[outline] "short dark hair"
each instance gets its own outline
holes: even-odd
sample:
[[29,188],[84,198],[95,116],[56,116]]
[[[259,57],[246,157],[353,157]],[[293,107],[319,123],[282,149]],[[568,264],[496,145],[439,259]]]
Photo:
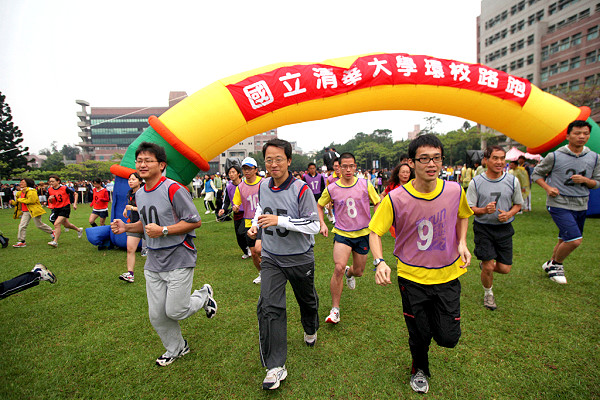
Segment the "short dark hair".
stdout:
[[92,182],[94,182],[92,183],[102,184],[102,180],[101,179],[97,177],[98,178],[94,178]]
[[292,148],[291,144],[287,141],[282,139],[276,138],[270,140],[263,145],[262,153],[265,158],[266,150],[269,146],[273,146],[284,150],[285,155],[287,159],[292,159]]
[[591,133],[592,128],[591,123],[590,125],[587,121],[579,120],[575,120],[568,125],[567,130],[567,134],[570,134],[573,128],[578,127],[588,127]]
[[153,154],[156,158],[158,162],[167,162],[167,156],[164,147],[154,143],[144,141],[140,143],[135,153],[135,157],[137,160],[138,155],[143,152]]
[[441,151],[441,156],[444,156],[444,150],[443,145],[440,139],[436,135],[432,134],[425,134],[419,136],[411,141],[408,148],[408,157],[414,160],[416,156],[417,151],[419,147],[428,147],[439,148]]
[[236,170],[240,176],[242,173],[242,169],[236,164],[232,164],[227,171],[227,175],[229,173],[232,168]]
[[308,164],[307,168],[311,168],[309,167],[314,166],[316,167],[316,164],[313,162],[312,162]]
[[501,146],[495,145],[493,146],[489,146],[485,149],[483,157],[489,159],[494,151],[500,151],[504,152],[505,155],[506,153],[506,151]]
[[33,188],[35,187],[35,183],[33,179],[29,178],[22,178],[26,183],[27,187]]
[[518,158],[519,161],[521,159],[526,160],[526,157],[522,155],[521,154]]
[[356,164],[356,160],[355,157],[352,153],[348,152],[343,152],[339,157],[339,161],[341,165],[341,159],[353,159],[353,160]]
[[50,174],[52,175],[49,175],[48,180],[52,178],[53,178],[59,182],[60,184],[61,182],[61,180],[58,175],[54,174]]
[[517,160],[509,160],[509,164],[514,164],[512,163],[517,164],[518,164]]
[[144,183],[144,181],[141,177],[137,171],[136,172],[132,172],[129,176],[129,178],[133,175],[142,183]]
[[339,157],[335,157],[332,161],[332,165],[337,162],[338,164],[340,163],[340,159]]

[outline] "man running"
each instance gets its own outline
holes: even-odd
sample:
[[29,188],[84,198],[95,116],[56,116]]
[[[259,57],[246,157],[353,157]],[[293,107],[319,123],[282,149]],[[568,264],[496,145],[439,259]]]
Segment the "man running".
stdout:
[[370,222],[370,243],[376,269],[376,283],[383,286],[391,284],[391,270],[383,258],[381,237],[394,225],[396,234],[394,254],[398,259],[397,271],[404,316],[409,335],[409,345],[412,357],[410,385],[415,392],[426,393],[429,389],[429,369],[428,352],[432,337],[441,346],[451,348],[455,347],[461,335],[460,322],[460,297],[461,287],[458,277],[465,273],[471,259],[466,240],[469,218],[472,212],[467,203],[466,196],[459,183],[444,181],[438,178],[444,157],[443,145],[436,135],[427,134],[418,137],[409,144],[409,163],[415,172],[415,179],[395,190],[385,197]]
[[[350,153],[343,153],[339,159],[342,175],[339,180],[328,185],[322,194],[318,202],[318,209],[320,224],[320,233],[327,238],[328,229],[324,221],[324,207],[331,202],[333,202],[337,217],[333,230],[334,236],[333,258],[335,266],[330,283],[330,290],[332,298],[332,307],[330,313],[326,319],[327,323],[337,324],[340,320],[340,305],[344,275],[349,289],[355,289],[356,285],[355,277],[362,276],[366,263],[369,250],[369,231],[368,226],[371,218],[370,207],[371,201],[377,208],[380,198],[372,184],[365,179],[359,179],[354,176],[356,168],[355,157]],[[347,265],[350,255],[352,255],[353,261],[351,266]]]
[[590,189],[597,189],[600,185],[600,163],[598,154],[592,151],[585,145],[590,138],[591,130],[591,125],[585,121],[576,120],[568,125],[566,137],[568,144],[547,155],[535,168],[532,175],[532,180],[542,187],[547,193],[546,205],[553,220],[559,230],[558,241],[554,247],[551,259],[544,263],[542,267],[552,281],[561,284],[567,284],[563,264],[566,259],[582,242]]
[[164,148],[153,143],[141,142],[135,153],[137,171],[146,184],[136,192],[136,201],[140,218],[138,222],[126,224],[120,219],[115,219],[111,224],[112,233],[137,232],[146,234],[148,253],[144,268],[150,321],[167,351],[155,361],[158,366],[167,366],[190,351],[187,341],[182,336],[179,321],[187,318],[203,308],[208,318],[213,318],[217,311],[217,304],[214,299],[211,285],[205,284],[190,295],[193,283],[193,275],[197,257],[197,253],[193,240],[195,236],[194,230],[201,226],[200,216],[187,189],[171,179],[161,176],[167,165],[167,158]]
[[467,194],[467,201],[475,216],[473,227],[475,247],[474,253],[481,262],[481,280],[484,290],[483,306],[490,310],[495,310],[497,307],[492,289],[493,281],[493,273],[508,274],[512,267],[513,252],[512,239],[514,232],[511,222],[514,220],[514,216],[520,211],[523,200],[519,181],[514,175],[504,172],[506,151],[500,146],[492,146],[485,149],[484,156],[488,168],[485,172],[473,178],[468,187]]
[[246,157],[242,162],[242,171],[245,179],[237,186],[233,199],[233,204],[232,208],[234,213],[240,211],[241,206],[244,213],[244,224],[241,229],[243,234],[247,237],[247,245],[250,249],[253,262],[258,272],[258,276],[253,281],[254,284],[261,284],[261,261],[260,256],[261,252],[260,245],[260,239],[256,238],[252,238],[246,235],[251,226],[251,221],[255,214],[258,201],[258,194],[259,184],[262,178],[257,175],[258,168],[256,160],[250,157]]

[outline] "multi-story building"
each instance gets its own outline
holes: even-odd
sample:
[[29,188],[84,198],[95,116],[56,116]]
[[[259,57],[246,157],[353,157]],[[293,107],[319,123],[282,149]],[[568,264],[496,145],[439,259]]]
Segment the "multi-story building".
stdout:
[[[76,113],[79,119],[78,126],[81,130],[78,134],[82,140],[78,145],[82,150],[82,154],[78,155],[78,162],[89,160],[110,160],[115,153],[124,154],[129,146],[148,126],[148,118],[153,115],[159,116],[186,97],[188,93],[181,91],[172,91],[169,95],[169,107],[90,107],[89,103],[83,100],[76,100],[77,104],[82,106],[82,110]],[[228,149],[220,155],[209,161],[210,173],[219,172],[224,173],[226,158],[237,158],[242,159],[254,152],[262,152],[262,146],[266,141],[277,137],[277,128],[246,139]]]
[[[477,46],[478,62],[508,73],[525,78],[543,90],[551,92],[560,96],[569,91],[575,91],[585,87],[594,88],[600,86],[600,1],[596,0],[481,0],[481,14],[477,20]],[[592,118],[596,121],[600,120],[600,103],[597,98],[576,106],[586,105],[592,107]]]

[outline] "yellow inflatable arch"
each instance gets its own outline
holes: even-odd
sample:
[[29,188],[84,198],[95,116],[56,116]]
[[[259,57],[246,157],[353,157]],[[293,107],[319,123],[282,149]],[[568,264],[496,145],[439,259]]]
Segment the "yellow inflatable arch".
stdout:
[[473,64],[421,55],[412,55],[400,53],[377,53],[329,60],[319,63],[284,63],[271,65],[220,80],[196,92],[159,116],[149,118],[150,126],[129,148],[120,165],[110,169],[114,174],[126,178],[135,169],[134,152],[141,140],[162,144],[167,150],[168,160],[167,176],[185,184],[191,181],[200,169],[208,171],[208,161],[245,138],[280,126],[362,112],[381,110],[413,110],[452,115],[475,121],[495,129],[527,146],[529,151],[535,153],[547,152],[564,142],[567,124],[576,119],[587,120],[594,125],[589,147],[598,147],[598,127],[590,118],[590,109],[586,107],[579,108],[534,86],[526,80],[479,64]]

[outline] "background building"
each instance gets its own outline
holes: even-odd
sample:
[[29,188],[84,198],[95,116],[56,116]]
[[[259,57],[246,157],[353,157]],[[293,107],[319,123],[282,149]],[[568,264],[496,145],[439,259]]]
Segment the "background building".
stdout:
[[[81,105],[82,110],[77,112],[79,130],[78,134],[83,141],[76,145],[82,148],[82,153],[78,155],[77,161],[94,160],[101,160],[106,161],[111,159],[115,153],[124,154],[131,143],[149,126],[148,119],[151,115],[159,116],[186,97],[187,93],[183,91],[170,91],[168,107],[91,107],[86,100],[76,100],[77,105]],[[238,158],[242,159],[254,152],[260,152],[264,143],[269,140],[277,137],[277,128],[246,139],[228,149],[220,155],[209,161],[210,173],[220,172],[224,174],[226,158]]]
[[597,123],[600,119],[600,27],[600,2],[596,0],[481,0],[481,14],[477,20],[477,48],[478,62],[513,75],[525,78],[543,90],[551,92],[579,106],[587,105],[592,109],[592,117]]

